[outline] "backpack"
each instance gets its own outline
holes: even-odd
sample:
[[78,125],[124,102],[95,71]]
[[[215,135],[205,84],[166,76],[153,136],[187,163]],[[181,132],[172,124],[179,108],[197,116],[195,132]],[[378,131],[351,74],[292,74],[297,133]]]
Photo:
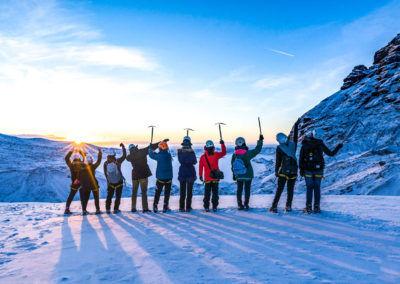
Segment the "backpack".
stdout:
[[107,171],[107,179],[109,183],[114,184],[120,183],[122,180],[122,175],[116,163],[114,162],[110,162],[112,163],[107,163],[106,169]]
[[323,170],[324,166],[324,161],[323,154],[319,147],[316,145],[309,145],[306,149],[304,159],[308,170],[314,171],[318,171]]
[[232,169],[235,176],[239,175],[243,175],[247,173],[247,168],[243,159],[236,156],[232,166]]

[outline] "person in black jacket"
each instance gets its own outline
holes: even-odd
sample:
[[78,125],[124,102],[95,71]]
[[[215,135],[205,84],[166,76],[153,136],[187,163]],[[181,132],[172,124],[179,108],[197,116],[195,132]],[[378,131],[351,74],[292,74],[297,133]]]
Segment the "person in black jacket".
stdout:
[[[64,214],[72,214],[70,210],[70,205],[75,196],[77,191],[81,189],[80,179],[80,175],[82,167],[84,167],[83,161],[85,160],[85,155],[83,151],[79,149],[74,148],[73,150],[68,152],[65,158],[66,163],[70,170],[71,183],[70,188],[70,192],[66,202],[66,208]],[[71,162],[71,156],[73,156],[73,160]]]
[[[197,179],[196,172],[194,165],[197,164],[197,159],[194,151],[192,148],[191,138],[189,136],[185,136],[182,143],[182,148],[178,150],[177,154],[180,165],[178,175],[178,179],[180,182],[180,197],[179,208],[180,212],[190,212],[191,210],[192,196],[193,186],[196,179]],[[186,207],[184,206],[186,202]]]
[[93,163],[93,159],[91,155],[86,155],[86,159],[87,163],[82,169],[80,174],[80,178],[82,189],[80,192],[80,194],[82,205],[83,214],[85,215],[88,213],[86,209],[90,197],[90,193],[93,192],[93,196],[95,201],[96,215],[101,213],[100,209],[99,200],[99,185],[97,180],[95,176],[95,172],[101,162],[102,158],[102,153],[100,148],[98,148],[98,155],[96,163]]
[[319,137],[322,136],[320,130],[314,129],[309,136],[304,139],[302,143],[302,147],[300,153],[300,160],[299,164],[300,170],[300,175],[305,177],[305,179],[307,190],[306,206],[303,211],[308,213],[312,213],[312,207],[313,193],[314,195],[314,213],[320,213],[320,186],[323,175],[324,167],[325,169],[324,153],[330,156],[334,156],[343,146],[343,144],[338,144],[336,148],[332,151],[329,149]]
[[116,197],[114,207],[114,213],[120,212],[119,207],[122,193],[124,178],[121,171],[121,163],[125,160],[126,156],[126,151],[125,147],[121,142],[120,146],[122,147],[123,155],[117,159],[115,153],[107,156],[107,160],[104,164],[104,173],[106,177],[108,185],[107,189],[106,208],[106,213],[110,214],[111,205],[113,196],[115,191]]
[[157,149],[159,143],[155,143],[139,150],[138,145],[130,144],[129,147],[129,154],[126,158],[127,161],[131,162],[132,166],[132,195],[131,212],[137,212],[136,206],[138,189],[140,184],[142,202],[142,207],[143,213],[150,212],[148,205],[147,193],[148,185],[148,179],[152,174],[147,162],[147,158],[149,147],[153,150]]
[[292,203],[295,183],[297,178],[298,168],[296,154],[298,139],[298,127],[300,120],[299,120],[294,124],[293,141],[290,141],[286,135],[282,133],[277,133],[277,141],[279,142],[276,151],[275,175],[278,179],[278,183],[277,188],[273,202],[270,211],[274,213],[278,212],[277,208],[280,197],[284,189],[286,182],[287,184],[287,198],[285,212],[292,212]]

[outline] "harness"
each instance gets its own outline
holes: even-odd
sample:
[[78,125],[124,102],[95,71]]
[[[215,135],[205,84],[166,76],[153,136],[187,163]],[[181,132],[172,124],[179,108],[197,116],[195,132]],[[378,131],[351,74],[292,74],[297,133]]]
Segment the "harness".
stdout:
[[205,184],[212,183],[217,183],[218,185],[219,181],[220,180],[216,180],[214,181],[206,181],[202,182]]
[[172,180],[164,181],[163,181],[159,179],[157,179],[157,183],[158,182],[162,184],[168,184],[172,183]]
[[287,180],[290,180],[297,179],[298,176],[296,174],[294,177],[290,177],[284,174],[279,174],[279,177],[283,177]]
[[116,185],[108,184],[109,188],[110,187],[114,189],[117,189],[123,187],[123,183],[121,183]]
[[325,177],[323,175],[317,174],[310,175],[306,174],[305,177],[313,178],[313,177],[317,178],[321,178],[325,180]]

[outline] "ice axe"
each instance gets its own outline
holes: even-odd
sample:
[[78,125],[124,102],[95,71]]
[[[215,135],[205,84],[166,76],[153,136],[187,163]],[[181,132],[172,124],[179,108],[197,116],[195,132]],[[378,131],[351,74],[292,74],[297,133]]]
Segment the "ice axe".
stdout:
[[215,124],[219,126],[220,140],[222,140],[222,136],[221,125],[227,125],[225,123],[219,122]]
[[186,128],[183,130],[186,130],[187,134],[188,138],[189,137],[189,133],[190,131],[194,131],[194,130],[190,128]]
[[261,136],[262,134],[261,126],[260,117],[258,117],[258,121],[260,134]]
[[151,125],[147,127],[150,128],[151,128],[151,145],[153,142],[153,136],[154,128],[157,126]]

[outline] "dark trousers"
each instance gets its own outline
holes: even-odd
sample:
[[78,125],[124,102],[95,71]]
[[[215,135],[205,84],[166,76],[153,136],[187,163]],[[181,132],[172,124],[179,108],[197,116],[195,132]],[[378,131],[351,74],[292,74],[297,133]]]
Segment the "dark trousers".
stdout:
[[193,187],[194,183],[192,182],[180,182],[180,209],[185,209],[185,200],[186,202],[186,209],[191,209],[192,197]]
[[142,206],[142,210],[148,210],[147,190],[148,188],[148,178],[144,178],[146,179],[132,180],[132,190],[131,205],[131,209],[136,209],[137,195],[139,187],[140,184],[141,192]]
[[237,199],[238,205],[242,205],[242,198],[243,188],[245,192],[245,200],[244,205],[248,206],[250,197],[251,185],[252,180],[238,180],[237,183]]
[[162,190],[165,186],[164,199],[164,208],[168,208],[170,195],[172,184],[172,180],[157,180],[156,185],[157,188],[156,189],[154,200],[153,207],[158,205],[159,200],[161,195]]
[[116,195],[114,206],[114,210],[119,210],[119,208],[122,192],[123,187],[123,183],[118,183],[120,184],[108,184],[107,191],[106,206],[106,210],[110,210],[113,196],[114,196],[114,191]]
[[70,192],[66,202],[66,207],[68,210],[78,190],[76,187],[76,189],[71,187],[70,190]]
[[96,211],[99,211],[100,210],[99,195],[99,189],[94,189],[96,190],[92,190],[92,192],[94,199]]
[[306,206],[312,206],[313,196],[314,194],[314,207],[316,206],[320,206],[320,195],[321,197],[320,188],[323,175],[323,172],[310,172],[306,171],[305,174],[305,179],[307,191],[306,204]]
[[284,189],[286,182],[287,184],[287,198],[286,205],[287,207],[291,207],[293,198],[294,188],[296,182],[296,178],[291,178],[287,179],[286,177],[279,177],[278,180],[278,184],[277,188],[273,202],[272,207],[277,207],[282,193]]
[[86,211],[87,210],[87,206],[90,196],[90,194],[91,190],[83,188],[82,187],[79,191],[81,203],[82,209],[82,211]]
[[205,183],[204,194],[204,198],[203,200],[205,209],[209,209],[210,203],[211,191],[212,193],[212,200],[211,200],[213,208],[217,209],[219,202],[219,191],[218,193],[219,187],[219,183],[217,182],[207,182]]

